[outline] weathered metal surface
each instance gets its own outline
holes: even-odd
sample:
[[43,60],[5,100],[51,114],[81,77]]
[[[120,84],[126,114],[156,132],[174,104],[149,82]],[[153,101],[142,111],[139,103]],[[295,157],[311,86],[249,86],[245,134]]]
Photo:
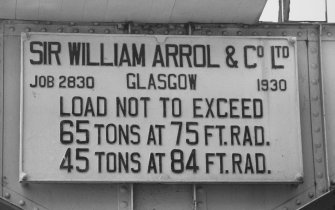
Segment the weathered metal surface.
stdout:
[[[318,196],[326,192],[328,188],[327,177],[326,154],[326,150],[324,134],[324,120],[322,88],[322,84],[321,67],[320,58],[318,53],[321,49],[320,50],[319,38],[315,41],[310,41],[308,47],[309,68],[310,89],[311,105],[312,127],[311,127],[313,143],[313,149],[316,184],[316,193]],[[318,37],[318,31],[311,32],[309,33],[313,33],[315,37]]]
[[[19,124],[19,99],[18,95],[19,89],[19,71],[20,33],[27,31],[38,31],[59,32],[63,30],[67,33],[77,32],[88,33],[105,33],[105,29],[112,34],[114,29],[118,33],[157,34],[194,34],[226,36],[230,35],[271,36],[275,35],[284,36],[298,36],[298,56],[300,108],[304,173],[304,183],[297,185],[238,185],[232,184],[216,185],[197,185],[197,209],[204,209],[282,209],[297,209],[320,195],[314,183],[324,183],[324,177],[319,180],[315,177],[314,163],[315,157],[313,151],[313,138],[317,139],[312,133],[311,126],[317,126],[319,121],[312,122],[311,104],[313,99],[309,89],[310,84],[309,71],[309,57],[314,57],[314,53],[308,54],[309,41],[317,41],[309,32],[314,31],[318,37],[316,26],[312,25],[263,25],[255,26],[207,24],[192,24],[190,28],[188,25],[172,24],[153,25],[149,24],[132,24],[128,26],[113,24],[92,24],[48,23],[16,22],[5,23],[4,32],[5,67],[4,72],[4,137],[3,172],[5,180],[3,184],[4,195],[5,199],[17,205],[22,204],[24,209],[44,208],[53,209],[96,209],[117,209],[119,204],[125,205],[118,197],[118,185],[103,185],[91,184],[87,185],[67,184],[18,184]],[[128,206],[135,209],[194,209],[193,185],[134,184],[134,191],[129,196],[134,198],[134,204]],[[333,36],[324,33],[325,39],[334,40]],[[334,31],[333,27],[326,25],[327,31]],[[330,54],[327,60],[333,60]],[[332,140],[328,137],[328,142]]]
[[266,0],[256,0],[252,1],[244,0],[212,0],[208,1],[196,0],[158,0],[154,1],[148,0],[131,1],[109,0],[81,1],[83,0],[69,0],[65,1],[59,0],[29,0],[29,2],[22,0],[11,1],[5,0],[0,0],[0,18],[7,19],[30,20],[45,20],[68,21],[77,21],[124,22],[130,21],[143,22],[156,22],[160,23],[167,22],[171,23],[180,22],[203,22],[250,23],[257,23],[257,22],[266,3]]
[[[3,159],[2,161],[3,153],[3,130],[4,126],[3,106],[3,99],[4,95],[3,84],[3,77],[4,79],[3,70],[3,64],[4,66],[3,59],[3,22],[0,22],[0,159],[1,157],[0,164],[0,183],[1,187],[3,183],[3,178],[2,180],[3,174]],[[3,196],[3,191],[2,186],[0,190],[0,195]]]

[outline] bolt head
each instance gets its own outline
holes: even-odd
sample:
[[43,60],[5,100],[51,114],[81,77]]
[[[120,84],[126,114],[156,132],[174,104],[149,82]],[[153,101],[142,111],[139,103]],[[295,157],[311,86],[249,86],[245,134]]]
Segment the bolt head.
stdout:
[[122,201],[120,205],[123,209],[124,208],[128,207],[128,202],[124,201],[123,202]]
[[10,193],[6,192],[4,195],[5,198],[8,199],[11,197]]
[[20,206],[24,206],[25,205],[25,201],[24,200],[20,200],[19,203]]
[[299,173],[295,176],[296,180],[296,181],[301,182],[303,182],[303,176]]

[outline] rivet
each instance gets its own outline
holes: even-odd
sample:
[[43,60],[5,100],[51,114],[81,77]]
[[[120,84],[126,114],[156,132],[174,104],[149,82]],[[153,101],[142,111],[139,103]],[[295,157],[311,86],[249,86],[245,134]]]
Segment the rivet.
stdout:
[[219,28],[223,28],[227,25],[224,24],[221,24],[220,23]]
[[201,25],[196,25],[195,28],[195,30],[201,30],[202,26],[201,28]]
[[120,192],[123,193],[124,193],[128,192],[128,188],[126,186],[122,186],[120,189]]
[[149,34],[154,34],[154,32],[155,31],[151,30],[150,29]]
[[297,34],[300,38],[302,36],[302,32],[298,32]]
[[88,32],[90,33],[94,33],[96,31],[93,29],[89,29]]
[[93,25],[95,26],[99,26],[99,23],[98,22],[94,22]]
[[126,208],[128,206],[128,202],[124,201],[122,201],[120,205],[122,208]]
[[7,191],[4,195],[4,196],[6,199],[10,199],[11,196],[9,192],[8,194]]
[[[175,28],[176,27],[172,24],[169,24],[168,27],[169,29],[174,30]],[[199,26],[200,28],[202,27],[200,26]]]
[[169,32],[170,31],[166,30],[164,32],[165,35],[169,34]]
[[117,24],[117,29],[119,30],[123,30],[124,29],[124,25],[120,23]]
[[331,37],[333,35],[331,34],[333,33],[329,32],[328,31],[327,36]]
[[185,24],[180,24],[178,25],[182,28],[185,27]]
[[41,31],[42,32],[46,32],[48,30],[45,28],[41,28],[40,32]]
[[308,194],[309,198],[313,198],[314,197],[314,193],[313,192],[309,192]]
[[323,158],[320,157],[316,158],[316,161],[319,163],[323,162],[322,161],[322,159]]
[[297,173],[295,177],[296,181],[301,182],[303,181],[303,177],[299,172],[298,175]]
[[212,31],[206,31],[207,36],[208,35],[212,35]]
[[255,36],[257,35],[257,32],[252,32],[252,35]]
[[318,80],[317,79],[314,79],[313,81],[312,79],[312,83],[313,85],[317,85],[318,84]]
[[28,179],[28,175],[27,174],[23,172],[21,175],[21,179],[22,181],[26,181]]
[[315,147],[317,148],[321,148],[321,142],[317,142],[316,144],[315,142]]
[[25,29],[26,32],[30,32],[32,30],[28,27],[26,28]]
[[222,34],[223,35],[225,36],[229,33],[227,31],[223,31]]
[[9,30],[13,32],[14,30],[15,32],[15,27],[10,27]]
[[296,201],[296,205],[301,205],[301,202],[298,198]]
[[63,28],[58,28],[57,31],[59,32],[63,32]]
[[321,179],[322,177],[323,179],[323,173],[322,172],[318,172],[317,175],[317,177]]
[[73,29],[73,33],[78,33],[79,31],[79,29]]
[[271,32],[267,32],[267,35],[270,36],[273,34]]
[[48,21],[44,23],[47,25],[51,25],[51,21]]
[[264,28],[269,28],[269,25],[264,25]]
[[318,117],[320,113],[318,112],[317,112],[313,113],[314,118],[315,117]]
[[70,26],[74,26],[75,24],[75,22],[70,22]]
[[109,29],[105,29],[104,32],[105,34],[109,34],[111,31]]
[[181,35],[183,34],[183,31],[178,31],[178,34]]
[[20,199],[19,204],[20,206],[24,206],[25,205],[25,201],[21,200]]
[[324,193],[326,191],[325,187],[322,186],[318,188],[319,192]]
[[287,36],[287,32],[285,31],[283,32],[282,33],[283,36]]
[[237,35],[241,36],[243,34],[242,31],[238,31],[237,34]]

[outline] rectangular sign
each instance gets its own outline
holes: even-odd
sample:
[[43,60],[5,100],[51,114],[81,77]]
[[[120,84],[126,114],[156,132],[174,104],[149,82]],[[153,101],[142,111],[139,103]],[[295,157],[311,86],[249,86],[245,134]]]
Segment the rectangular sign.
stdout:
[[301,146],[296,45],[295,37],[224,37],[141,35],[98,35],[76,34],[22,33],[21,152],[20,181],[86,182],[302,182],[303,172]]

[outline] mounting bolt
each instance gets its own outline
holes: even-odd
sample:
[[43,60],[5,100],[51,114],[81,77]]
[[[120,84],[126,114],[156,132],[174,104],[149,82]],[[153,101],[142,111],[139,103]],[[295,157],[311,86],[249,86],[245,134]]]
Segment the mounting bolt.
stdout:
[[302,32],[298,32],[297,34],[300,38],[302,36]]
[[24,206],[25,205],[25,201],[24,200],[20,200],[19,203],[20,206]]
[[10,27],[9,30],[13,32],[15,31],[15,27]]
[[120,204],[121,207],[124,208],[128,207],[128,202],[124,201],[123,200]]
[[272,34],[272,32],[267,32],[267,36],[271,36]]
[[323,173],[322,172],[318,172],[317,175],[318,178],[322,178],[323,177]]
[[122,186],[120,189],[120,192],[123,193],[124,193],[128,192],[128,188],[126,186]]
[[88,32],[90,33],[94,33],[95,32],[94,29],[89,29]]
[[11,196],[9,192],[8,194],[7,191],[4,195],[4,196],[6,199],[10,199]]
[[20,176],[21,176],[21,180],[20,178],[21,181],[26,181],[28,179],[28,175],[26,173],[22,172]]
[[285,31],[283,32],[282,33],[283,36],[287,36],[287,32]]
[[296,201],[296,205],[301,205],[301,202],[298,198]]
[[44,32],[48,31],[47,30],[46,28],[43,28],[39,31]]
[[31,30],[28,26],[26,29],[25,27],[25,32],[30,32]]
[[109,34],[111,31],[109,29],[105,29],[104,32],[105,34]]
[[57,31],[59,32],[63,32],[63,28],[58,28]]
[[299,172],[298,175],[297,173],[295,177],[296,181],[301,182],[303,182],[303,177]]
[[296,39],[294,38],[288,38],[288,41],[290,45],[294,45],[296,43]]
[[313,198],[314,197],[314,193],[313,192],[309,192],[308,194],[309,198]]
[[327,36],[331,37],[333,35],[331,34],[333,33],[329,32],[328,31]]
[[238,31],[237,34],[237,35],[241,36],[243,34],[242,31]]

